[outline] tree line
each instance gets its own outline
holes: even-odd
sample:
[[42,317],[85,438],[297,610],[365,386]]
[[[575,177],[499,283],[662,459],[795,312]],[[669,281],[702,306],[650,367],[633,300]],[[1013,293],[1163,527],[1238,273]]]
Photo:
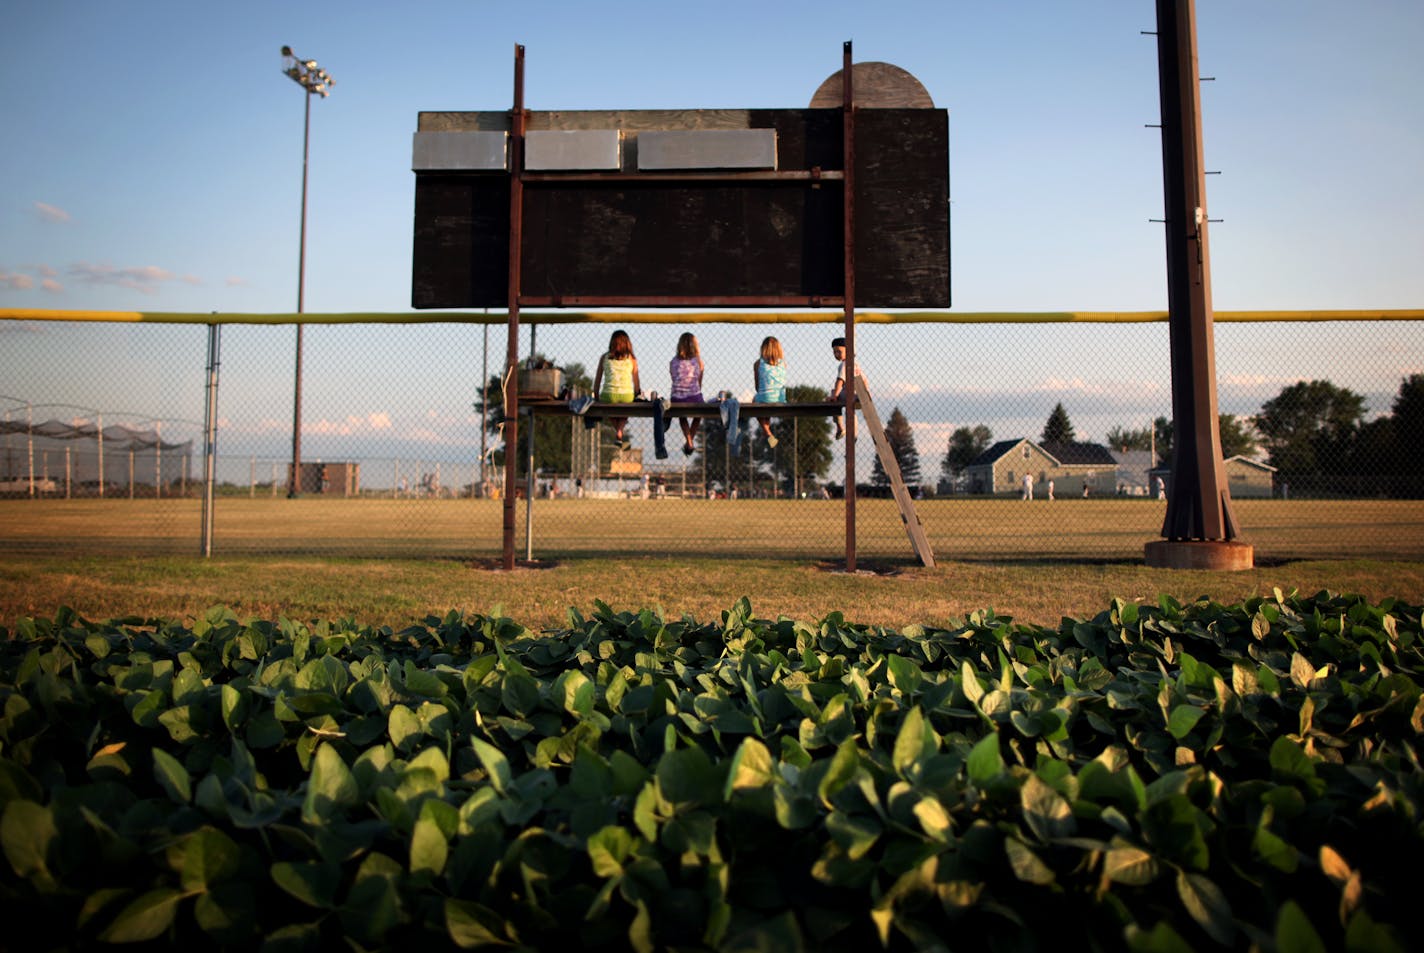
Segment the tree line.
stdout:
[[[1366,422],[1364,396],[1324,380],[1300,381],[1285,387],[1254,415],[1219,414],[1218,429],[1223,457],[1261,458],[1276,470],[1276,485],[1286,484],[1295,495],[1424,497],[1424,466],[1416,452],[1424,433],[1424,373],[1403,378],[1390,412]],[[1171,462],[1175,434],[1172,419],[1159,415],[1148,428],[1110,427],[1104,442],[1114,451],[1154,450],[1158,462]],[[941,467],[941,475],[951,482],[994,442],[991,429],[981,425],[960,427],[951,433]],[[1050,413],[1039,440],[1045,443],[1074,443],[1077,435],[1061,402]]]

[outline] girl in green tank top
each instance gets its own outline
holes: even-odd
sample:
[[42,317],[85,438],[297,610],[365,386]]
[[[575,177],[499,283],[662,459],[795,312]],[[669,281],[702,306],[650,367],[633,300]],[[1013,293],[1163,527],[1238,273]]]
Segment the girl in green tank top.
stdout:
[[[610,339],[608,350],[599,360],[594,383],[594,390],[600,402],[611,403],[631,403],[641,390],[637,361],[627,333],[621,329],[613,332]],[[615,436],[624,450],[631,446],[624,436],[627,417],[610,417],[610,422],[615,430]]]

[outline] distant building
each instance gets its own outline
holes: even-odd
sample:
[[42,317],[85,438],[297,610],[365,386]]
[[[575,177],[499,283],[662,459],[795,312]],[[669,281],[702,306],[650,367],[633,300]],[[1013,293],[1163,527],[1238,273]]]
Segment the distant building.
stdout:
[[1022,438],[995,442],[965,467],[965,488],[968,493],[994,495],[1022,495],[1025,474],[1031,478],[1035,499],[1047,499],[1047,481],[1054,481],[1056,498],[1081,497],[1086,485],[1090,497],[1116,494],[1118,465],[1109,449],[1098,444],[1046,442],[1041,444]]
[[[1275,481],[1276,467],[1240,455],[1235,455],[1225,460],[1224,465],[1229,491],[1233,499],[1258,498],[1269,498],[1275,495]],[[1160,476],[1169,494],[1171,485],[1170,466],[1163,465],[1152,469],[1148,476],[1154,478]]]
[[1133,450],[1121,451],[1111,450],[1111,454],[1117,464],[1116,491],[1119,495],[1134,496],[1145,496],[1151,494],[1152,485],[1150,473],[1155,463],[1154,456],[1151,450]]

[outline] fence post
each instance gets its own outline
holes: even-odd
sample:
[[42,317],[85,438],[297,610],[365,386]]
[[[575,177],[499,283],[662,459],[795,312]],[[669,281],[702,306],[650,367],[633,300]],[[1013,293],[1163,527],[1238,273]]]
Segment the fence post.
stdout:
[[209,324],[208,333],[207,373],[205,400],[204,450],[204,484],[202,510],[201,553],[204,558],[211,557],[213,534],[215,458],[217,422],[218,376],[220,349],[220,324]]

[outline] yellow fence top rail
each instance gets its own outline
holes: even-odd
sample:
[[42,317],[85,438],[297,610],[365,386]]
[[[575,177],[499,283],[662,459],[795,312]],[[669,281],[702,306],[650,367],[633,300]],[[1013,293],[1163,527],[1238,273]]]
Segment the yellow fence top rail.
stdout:
[[[284,325],[291,324],[425,324],[436,323],[503,324],[508,320],[506,311],[437,311],[306,313],[171,312],[71,310],[0,308],[0,320],[131,323]],[[694,312],[662,311],[554,311],[520,311],[520,323],[538,325],[591,323],[610,324],[725,323],[729,324],[812,323],[840,324],[845,320],[842,312],[833,310],[802,312],[760,311],[716,311]],[[1102,312],[1095,311],[987,312],[948,311],[856,312],[856,324],[944,323],[953,324],[1135,323],[1167,321],[1167,311]],[[1387,309],[1383,310],[1315,310],[1215,311],[1216,322],[1424,321],[1424,309]]]

